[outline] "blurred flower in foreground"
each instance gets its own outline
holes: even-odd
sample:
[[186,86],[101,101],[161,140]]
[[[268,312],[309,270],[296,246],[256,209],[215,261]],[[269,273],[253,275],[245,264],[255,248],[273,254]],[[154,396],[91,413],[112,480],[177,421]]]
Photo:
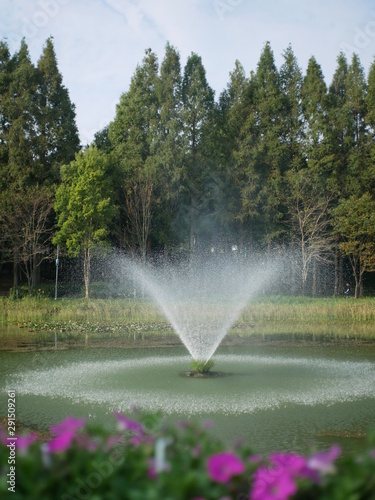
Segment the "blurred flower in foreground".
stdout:
[[229,481],[232,477],[232,476],[241,474],[245,469],[245,465],[237,456],[232,453],[228,452],[220,453],[211,456],[208,460],[207,466],[209,475],[211,479],[217,482],[225,483]]
[[128,430],[133,431],[137,433],[143,434],[144,432],[142,424],[134,420],[133,420],[118,412],[114,414],[118,422],[118,426],[120,430]]
[[46,444],[45,449],[48,453],[55,453],[62,452],[69,448],[71,444],[75,437],[77,430],[85,426],[85,419],[76,419],[73,417],[67,417],[66,419],[50,428],[51,432],[55,437]]
[[341,448],[337,445],[333,445],[330,450],[326,451],[319,452],[315,454],[307,460],[307,464],[310,469],[324,474],[333,473],[335,470],[334,461],[341,453]]

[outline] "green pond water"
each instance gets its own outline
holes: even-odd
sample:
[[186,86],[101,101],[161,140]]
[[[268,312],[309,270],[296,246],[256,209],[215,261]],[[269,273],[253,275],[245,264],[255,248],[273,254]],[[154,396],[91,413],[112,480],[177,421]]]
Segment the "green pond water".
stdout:
[[268,452],[272,450],[291,450],[307,453],[312,450],[325,448],[335,442],[341,445],[345,453],[357,452],[366,443],[361,435],[371,428],[375,428],[375,344],[346,346],[338,344],[296,343],[283,345],[270,343],[251,345],[244,340],[242,345],[220,346],[214,357],[216,370],[225,373],[224,377],[207,379],[191,379],[180,375],[189,368],[190,358],[183,346],[163,347],[138,347],[136,341],[133,347],[83,347],[22,351],[0,351],[0,416],[7,414],[7,390],[16,390],[16,416],[22,425],[44,429],[69,415],[84,417],[90,422],[102,423],[110,427],[114,425],[113,412],[118,411],[130,414],[135,406],[144,411],[161,411],[167,421],[194,419],[200,421],[212,420],[213,426],[211,432],[229,444],[241,437],[257,452]]

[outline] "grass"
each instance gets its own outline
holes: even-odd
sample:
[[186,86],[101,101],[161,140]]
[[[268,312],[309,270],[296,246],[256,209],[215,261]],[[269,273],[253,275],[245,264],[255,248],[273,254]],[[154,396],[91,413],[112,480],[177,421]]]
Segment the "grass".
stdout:
[[202,374],[208,373],[214,365],[214,360],[211,359],[207,360],[199,360],[193,359],[191,362],[191,367],[193,371]]
[[[15,325],[36,331],[83,332],[114,335],[132,331],[151,335],[169,333],[173,332],[167,321],[154,304],[148,300],[128,298],[110,299],[81,299],[63,298],[56,300],[42,296],[34,296],[15,300],[0,296],[0,322],[4,325]],[[318,334],[322,332],[337,335],[363,336],[365,338],[375,339],[375,298],[352,299],[342,298],[318,298],[275,296],[261,298],[249,304],[236,323],[231,331],[239,334],[264,333],[305,333]],[[255,328],[249,328],[253,323]]]

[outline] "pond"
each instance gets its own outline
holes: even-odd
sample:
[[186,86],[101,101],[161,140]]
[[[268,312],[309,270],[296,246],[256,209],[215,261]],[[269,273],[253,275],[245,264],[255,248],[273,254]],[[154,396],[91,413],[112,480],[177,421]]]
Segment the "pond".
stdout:
[[257,452],[268,452],[272,450],[292,450],[306,453],[316,448],[325,448],[337,441],[346,453],[357,452],[363,445],[365,432],[375,425],[375,345],[343,345],[338,343],[300,342],[259,342],[254,344],[242,338],[242,345],[222,345],[214,355],[215,369],[226,374],[221,378],[193,379],[184,377],[180,374],[189,368],[190,359],[184,347],[179,345],[158,347],[141,346],[95,347],[82,347],[21,351],[0,351],[0,416],[7,413],[7,388],[16,390],[16,415],[22,425],[44,429],[69,415],[84,417],[90,422],[98,422],[110,427],[113,421],[112,411],[121,411],[129,414],[135,406],[144,411],[161,411],[167,420],[195,419],[200,421],[213,420],[212,432],[229,444],[241,437]]

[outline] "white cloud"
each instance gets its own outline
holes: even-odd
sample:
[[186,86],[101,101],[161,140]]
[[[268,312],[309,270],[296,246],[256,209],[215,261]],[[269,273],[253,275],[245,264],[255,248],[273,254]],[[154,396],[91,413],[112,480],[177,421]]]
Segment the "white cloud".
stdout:
[[282,65],[282,53],[290,42],[303,70],[305,70],[310,56],[315,55],[329,84],[335,69],[337,56],[342,49],[350,56],[353,49],[357,52],[367,71],[375,55],[375,7],[372,0],[324,0],[309,1],[303,0],[158,0],[10,0],[2,0],[0,6],[0,37],[7,37],[12,52],[18,49],[21,38],[25,35],[34,63],[39,58],[46,38],[53,34],[59,66],[72,100],[76,104],[77,120],[83,142],[91,140],[94,134],[113,118],[121,93],[127,90],[136,66],[143,58],[145,49],[151,47],[162,61],[167,40],[179,50],[183,67],[192,50],[200,55],[207,72],[207,79],[218,95],[226,86],[236,59],[240,60],[247,74],[255,69],[265,42],[270,40],[278,66]]

